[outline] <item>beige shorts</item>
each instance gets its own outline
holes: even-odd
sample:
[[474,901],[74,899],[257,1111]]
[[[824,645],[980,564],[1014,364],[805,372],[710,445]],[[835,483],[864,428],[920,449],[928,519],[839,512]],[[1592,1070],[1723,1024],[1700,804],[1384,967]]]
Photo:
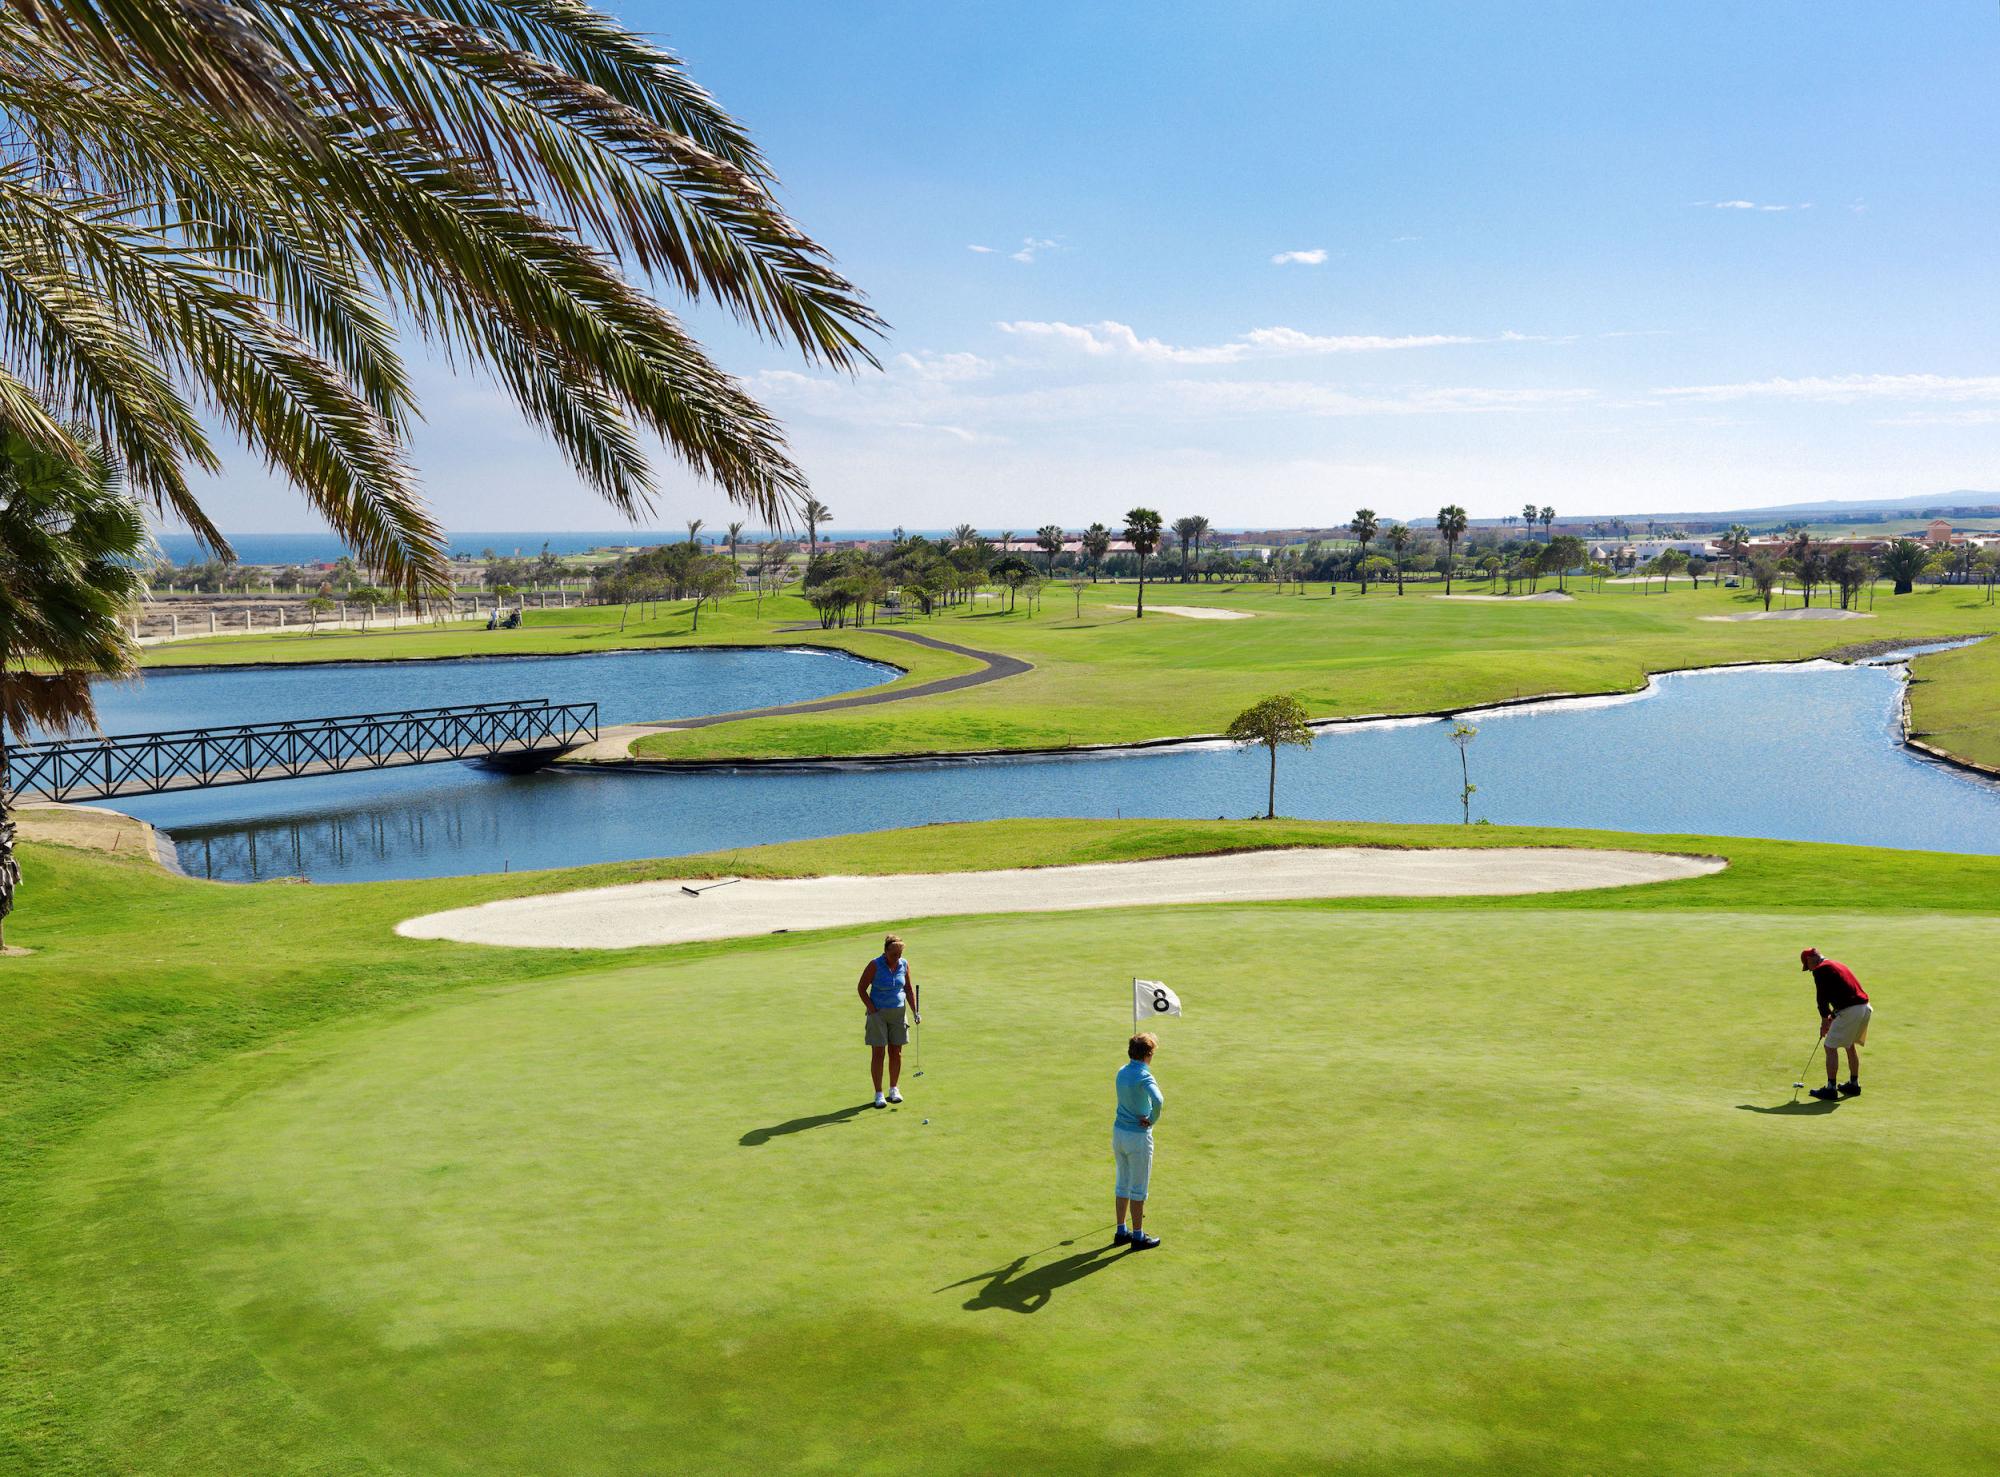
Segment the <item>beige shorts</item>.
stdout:
[[1833,1015],[1823,1040],[1824,1047],[1834,1049],[1865,1044],[1872,1011],[1870,1003],[1863,1002],[1847,1007]]
[[902,1005],[884,1010],[870,1010],[867,1015],[864,1040],[870,1047],[906,1045],[908,1040],[907,1008]]

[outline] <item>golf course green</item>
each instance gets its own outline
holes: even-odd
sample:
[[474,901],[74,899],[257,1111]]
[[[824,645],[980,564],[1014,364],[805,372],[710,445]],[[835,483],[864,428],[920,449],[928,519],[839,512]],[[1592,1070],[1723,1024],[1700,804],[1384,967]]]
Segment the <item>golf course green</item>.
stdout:
[[[1437,587],[1298,593],[1268,585],[1148,586],[1149,615],[1135,618],[1133,584],[1048,589],[1037,606],[954,608],[886,627],[1026,660],[1033,669],[994,683],[843,711],[749,719],[640,737],[630,750],[636,758],[686,760],[920,754],[1132,743],[1222,732],[1242,709],[1276,691],[1295,691],[1315,718],[1442,712],[1536,696],[1632,691],[1654,672],[1725,663],[1803,660],[1860,644],[2000,633],[2000,611],[1975,587],[1929,586],[1905,596],[1882,595],[1855,619],[1743,620],[1763,611],[1755,593],[1724,588],[1577,587],[1568,601],[1469,599],[1477,583],[1448,600]],[[976,670],[978,662],[868,629],[818,630],[802,597],[735,595],[695,621],[685,601],[625,613],[613,606],[530,612],[515,632],[467,627],[205,638],[149,648],[147,666],[522,655],[711,644],[825,644],[903,668],[900,687]],[[1942,666],[1914,695],[1916,727],[1949,729],[1939,747],[1992,753],[2000,746],[1999,680],[1984,676],[1994,657]],[[1191,619],[1164,606],[1225,611],[1236,619]]]
[[[339,887],[196,884],[134,858],[41,843],[25,849],[33,901],[8,930],[11,1036],[0,1048],[0,1464],[23,1472],[614,1473],[673,1470],[1574,1472],[1983,1471],[2000,1460],[1984,1397],[2000,1375],[2000,1191],[1992,1170],[1997,859],[1708,838],[1311,824],[1052,821],[940,827],[772,847],[727,859],[727,872],[766,876],[1060,864],[1281,845],[1586,845],[1722,853],[1723,873],[1648,887],[1527,898],[1269,903],[899,922],[925,999],[924,1072],[899,1110],[870,1111],[854,976],[879,943],[879,927],[604,955],[413,942],[390,931],[400,918],[486,899],[648,877],[720,875],[723,859],[693,858],[536,875]],[[1122,1061],[1133,973],[1172,982],[1188,1014],[1160,1025],[1164,1116],[1145,1254],[1110,1253],[1110,1078]],[[1811,942],[1856,968],[1879,1007],[1858,1101],[1791,1104],[1815,1017],[1796,951]]]

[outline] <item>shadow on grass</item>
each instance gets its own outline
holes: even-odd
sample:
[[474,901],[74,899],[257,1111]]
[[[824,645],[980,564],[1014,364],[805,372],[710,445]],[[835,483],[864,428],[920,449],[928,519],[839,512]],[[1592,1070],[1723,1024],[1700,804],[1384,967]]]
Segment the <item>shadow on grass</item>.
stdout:
[[[1038,1252],[1024,1255],[1003,1266],[939,1288],[938,1293],[982,1283],[978,1291],[962,1305],[968,1311],[999,1309],[1030,1315],[1048,1304],[1055,1291],[1112,1266],[1130,1254],[1133,1248],[1112,1244],[1107,1240],[1089,1250],[1051,1261],[1028,1270],[1023,1270]],[[1067,1247],[1082,1236],[1059,1244]]]
[[1840,1105],[1840,1101],[1825,1101],[1813,1099],[1809,1100],[1783,1103],[1769,1107],[1750,1104],[1738,1104],[1739,1110],[1768,1115],[1803,1116],[1819,1116],[1834,1112]]
[[775,1138],[844,1122],[870,1110],[873,1103],[861,1103],[827,1113],[797,1118],[772,1126],[748,1131],[738,1140],[741,1146],[759,1146]]

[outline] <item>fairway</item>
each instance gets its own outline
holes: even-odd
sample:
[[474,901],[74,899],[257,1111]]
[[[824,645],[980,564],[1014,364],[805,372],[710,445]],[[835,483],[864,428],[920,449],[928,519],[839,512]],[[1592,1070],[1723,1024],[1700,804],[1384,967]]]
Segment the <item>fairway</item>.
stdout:
[[[636,966],[486,988],[283,1036],[156,1087],[95,1123],[45,1162],[22,1262],[65,1282],[61,1353],[89,1378],[56,1381],[71,1424],[154,1471],[295,1470],[610,1474],[681,1467],[920,1471],[1245,1471],[1311,1465],[1368,1473],[1849,1470],[1965,1472],[2000,1459],[1982,1400],[2000,1375],[1992,1040],[1989,972],[2000,925],[1979,916],[1646,911],[1637,888],[1600,911],[1450,904],[1209,906],[927,923],[906,928],[925,1003],[926,1072],[900,1110],[871,1112],[853,977],[879,941],[874,931],[682,948]],[[1136,971],[1175,983],[1189,1014],[1164,1023],[1157,1069],[1168,1096],[1149,1224],[1167,1243],[1145,1256],[1109,1255],[1109,1102]],[[1881,1007],[1858,1102],[1785,1107],[1813,1019],[1795,950],[1813,940],[1855,965]],[[1743,888],[1726,873],[1670,888]]]

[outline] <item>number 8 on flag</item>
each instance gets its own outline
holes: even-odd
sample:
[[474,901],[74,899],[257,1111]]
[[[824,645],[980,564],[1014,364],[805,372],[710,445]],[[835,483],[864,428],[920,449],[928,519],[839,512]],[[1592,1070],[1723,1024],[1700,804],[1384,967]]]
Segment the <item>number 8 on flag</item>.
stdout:
[[1135,978],[1133,982],[1134,994],[1133,1009],[1135,1026],[1145,1017],[1169,1016],[1182,1016],[1181,1003],[1177,995],[1162,982]]

